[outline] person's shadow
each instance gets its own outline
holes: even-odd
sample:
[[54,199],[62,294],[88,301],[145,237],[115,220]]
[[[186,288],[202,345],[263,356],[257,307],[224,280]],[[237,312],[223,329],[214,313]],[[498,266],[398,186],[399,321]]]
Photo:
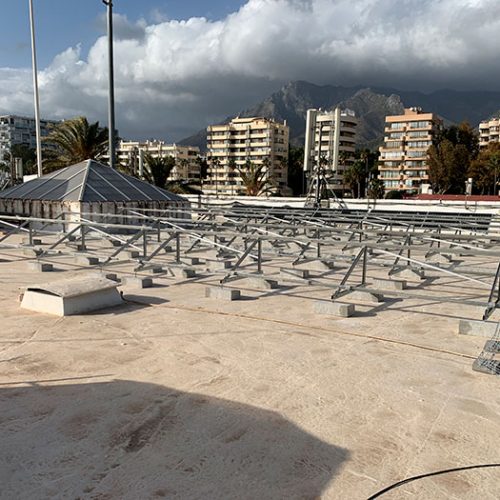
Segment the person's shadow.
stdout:
[[21,387],[12,386],[0,388],[1,441],[0,468],[0,498],[131,499],[135,500],[155,498],[204,499],[317,499],[349,455],[346,450],[324,442],[272,411],[195,393],[189,393],[152,384],[117,379],[112,382]]

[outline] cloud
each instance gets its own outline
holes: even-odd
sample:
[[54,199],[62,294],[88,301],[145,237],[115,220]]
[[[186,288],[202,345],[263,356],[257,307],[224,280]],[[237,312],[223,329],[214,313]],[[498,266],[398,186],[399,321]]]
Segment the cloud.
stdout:
[[[222,20],[210,21],[203,17],[177,20],[158,17],[152,25],[143,20],[131,21],[124,15],[115,16],[115,64],[117,111],[117,125],[122,135],[129,137],[160,137],[172,141],[250,105],[287,81],[301,79],[319,83],[347,85],[379,85],[412,89],[453,88],[496,89],[500,76],[500,59],[497,42],[500,25],[500,3],[494,0],[333,0],[250,0],[242,7]],[[42,114],[60,118],[84,113],[93,119],[106,120],[107,79],[107,49],[105,37],[99,37],[84,57],[79,47],[69,48],[56,57],[40,74]],[[0,111],[30,113],[32,106],[29,71],[0,68]]]

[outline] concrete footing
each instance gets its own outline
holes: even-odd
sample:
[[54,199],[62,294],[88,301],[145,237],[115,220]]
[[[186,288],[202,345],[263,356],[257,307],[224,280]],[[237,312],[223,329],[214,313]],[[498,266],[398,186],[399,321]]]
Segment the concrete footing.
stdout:
[[458,333],[461,335],[466,335],[480,337],[491,338],[495,333],[497,329],[497,322],[490,322],[475,320],[465,320],[463,319],[459,321]]
[[97,257],[87,256],[76,256],[74,260],[76,264],[83,266],[94,266],[99,264],[99,260]]
[[363,291],[356,290],[351,292],[346,296],[355,301],[365,302],[373,304],[377,304],[384,301],[384,298],[382,294],[379,294]]
[[220,300],[228,301],[239,300],[241,297],[241,291],[237,289],[226,288],[222,287],[206,287],[205,292],[205,296],[209,298]]
[[396,276],[405,280],[410,281],[420,281],[424,279],[425,279],[425,275],[424,271],[415,269],[413,268],[407,267],[392,274],[392,276]]
[[91,273],[91,276],[94,276],[98,278],[105,278],[112,281],[119,283],[121,280],[116,273],[106,272],[94,272],[96,273]]
[[162,266],[154,266],[149,269],[149,271],[150,273],[155,274],[159,274],[163,272],[164,272],[164,270]]
[[133,276],[135,277],[127,277],[123,279],[123,284],[128,287],[140,288],[140,289],[153,287],[153,282],[152,278],[144,277],[139,277]]
[[319,260],[313,260],[306,262],[308,261],[298,264],[300,265],[304,268],[308,269],[308,270],[324,272],[332,270],[334,267],[334,263],[335,262],[318,259]]
[[308,279],[310,275],[309,270],[305,269],[295,268],[280,268],[280,276],[283,278],[291,278],[289,277],[297,278]]
[[42,240],[37,238],[33,238],[31,244],[29,238],[23,238],[23,244],[26,245],[37,246],[42,245]]
[[336,302],[320,301],[315,301],[313,306],[316,313],[321,314],[337,316],[342,317],[351,317],[355,312],[355,305]]
[[491,353],[500,353],[500,341],[498,340],[489,340],[485,343],[484,350],[485,351]]
[[431,263],[438,263],[447,264],[451,263],[452,259],[452,257],[447,254],[443,254],[437,253],[429,256],[429,257],[425,259]]
[[34,271],[41,272],[49,272],[53,271],[53,265],[50,263],[45,263],[37,261],[30,261],[32,262],[28,262],[28,265],[29,269]]
[[212,270],[216,271],[229,269],[233,266],[233,262],[229,260],[212,260],[209,262],[209,266],[210,270]]
[[500,375],[500,360],[495,360],[479,358],[474,361],[472,366],[473,370],[482,373],[496,375]]
[[247,277],[246,282],[250,288],[262,290],[275,289],[279,288],[278,282],[275,280],[268,279],[261,277]]
[[378,279],[374,279],[373,284],[375,288],[379,288],[384,290],[388,290],[397,291],[406,289],[408,283],[404,280],[398,280]]
[[169,267],[168,269],[168,273],[172,276],[178,277],[181,278],[192,278],[196,277],[196,272],[195,270],[190,268],[174,267]]

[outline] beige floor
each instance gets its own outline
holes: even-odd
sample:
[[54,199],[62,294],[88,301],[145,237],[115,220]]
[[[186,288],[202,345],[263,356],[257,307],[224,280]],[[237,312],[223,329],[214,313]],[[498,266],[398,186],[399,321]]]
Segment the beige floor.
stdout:
[[[57,498],[122,499],[174,498],[203,499],[364,499],[385,486],[409,476],[446,468],[499,461],[500,409],[499,378],[471,371],[472,358],[480,352],[485,339],[457,336],[458,317],[479,318],[483,312],[476,308],[415,299],[362,307],[354,318],[338,319],[314,314],[311,298],[328,299],[328,288],[298,286],[269,293],[245,289],[243,281],[231,285],[241,287],[246,300],[222,303],[204,297],[204,289],[214,278],[183,281],[159,276],[153,289],[125,290],[126,306],[90,315],[58,318],[20,310],[17,298],[25,285],[87,273],[60,258],[59,272],[41,274],[27,270],[26,257],[14,250],[1,253],[0,272],[0,497],[7,499]],[[496,499],[500,497],[500,469],[484,469],[421,480],[393,491],[382,498],[463,499]],[[474,288],[450,276],[432,285],[435,295],[476,295]],[[124,262],[116,271],[129,273],[132,267]]]

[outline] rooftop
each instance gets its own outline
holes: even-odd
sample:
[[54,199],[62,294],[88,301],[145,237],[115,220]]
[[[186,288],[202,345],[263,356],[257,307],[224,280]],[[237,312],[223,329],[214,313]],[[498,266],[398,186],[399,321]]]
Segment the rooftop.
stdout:
[[[489,244],[497,238],[498,223],[489,211],[476,227],[477,213],[465,216],[459,233],[446,233],[446,213],[413,217],[413,224],[420,224],[420,233],[405,230],[411,215],[360,214],[373,252],[367,265],[368,287],[376,287],[375,280],[387,280],[394,259],[383,255],[411,233],[415,240],[411,259],[426,263],[425,280],[408,282],[407,295],[386,293],[382,302],[374,303],[345,296],[339,301],[356,303],[356,314],[348,319],[317,313],[314,301],[326,303],[358,253],[358,222],[351,225],[353,214],[335,212],[336,225],[321,226],[322,258],[335,263],[333,269],[318,267],[317,246],[309,247],[301,264],[292,266],[309,231],[314,239],[324,213],[300,214],[306,230],[277,236],[278,220],[292,213],[285,207],[261,226],[255,217],[245,220],[243,208],[217,208],[199,212],[199,225],[180,232],[180,263],[173,248],[155,255],[150,261],[121,252],[105,265],[90,267],[75,263],[75,254],[98,256],[103,261],[117,250],[107,239],[88,231],[86,252],[76,252],[77,242],[63,242],[52,252],[49,248],[60,236],[41,233],[39,261],[53,263],[57,272],[41,274],[27,268],[35,253],[16,234],[0,243],[0,298],[2,305],[0,384],[0,414],[2,418],[2,453],[0,457],[0,479],[5,498],[49,497],[140,498],[366,498],[390,484],[414,475],[460,466],[498,462],[497,438],[500,432],[499,378],[472,371],[471,366],[487,339],[457,334],[459,319],[480,318],[483,310],[472,302],[483,300],[498,264],[498,251]],[[147,290],[123,283],[124,305],[88,315],[57,318],[20,309],[16,298],[27,285],[111,272],[121,278],[152,277],[155,285]],[[500,496],[500,470],[491,468],[432,477],[403,485],[386,498],[470,498],[495,499]],[[242,300],[228,301],[206,297],[206,288],[220,290],[220,280],[232,271],[216,263],[230,259],[216,256],[214,242],[223,250],[239,248],[229,238],[246,234],[250,245],[261,233],[264,276],[279,280],[279,288],[263,289],[256,286],[256,263],[251,257],[242,262],[239,279],[226,281],[224,288],[241,290]],[[309,278],[283,277],[280,268],[309,270]],[[162,244],[176,231],[164,225],[160,237]],[[147,239],[147,255],[152,255],[160,241]],[[194,267],[197,276],[189,279],[178,270]],[[360,280],[362,269],[355,269],[349,284]],[[254,233],[239,232],[246,223],[253,227]],[[500,318],[498,309],[489,320],[493,324]],[[439,218],[445,229],[431,229]],[[441,239],[440,247],[433,243],[425,238]],[[139,239],[131,246],[144,251]],[[453,256],[436,264],[441,254]],[[250,257],[259,250],[256,245],[249,250]],[[443,243],[454,234],[454,243]],[[425,257],[431,247],[436,254]],[[453,223],[462,224],[457,214]]]

